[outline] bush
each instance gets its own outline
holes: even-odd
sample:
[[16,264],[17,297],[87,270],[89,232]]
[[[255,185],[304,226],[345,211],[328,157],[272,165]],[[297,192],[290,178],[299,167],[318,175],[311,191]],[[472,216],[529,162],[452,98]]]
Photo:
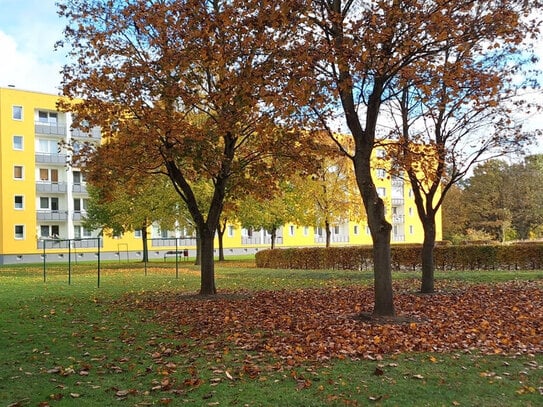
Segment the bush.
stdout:
[[[437,244],[434,251],[436,269],[444,270],[475,270],[500,269],[540,269],[543,265],[543,242],[524,242],[517,244],[506,245],[496,244],[471,244],[463,245]],[[323,247],[275,249],[259,251],[256,255],[256,266],[262,268],[293,269],[324,269],[365,270],[372,269],[372,246]],[[415,270],[421,267],[421,253],[422,245],[393,245],[391,249],[392,267],[395,271],[404,270]]]

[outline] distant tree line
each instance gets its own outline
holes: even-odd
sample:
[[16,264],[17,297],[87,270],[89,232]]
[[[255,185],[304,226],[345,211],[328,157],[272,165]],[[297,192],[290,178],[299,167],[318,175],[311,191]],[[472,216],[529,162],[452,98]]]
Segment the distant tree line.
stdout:
[[443,238],[457,243],[462,241],[485,240],[504,241],[534,239],[543,237],[543,161],[543,155],[533,155],[527,157],[521,162],[511,164],[499,159],[490,160],[475,167],[472,176],[468,178],[449,192],[444,203],[443,212]]

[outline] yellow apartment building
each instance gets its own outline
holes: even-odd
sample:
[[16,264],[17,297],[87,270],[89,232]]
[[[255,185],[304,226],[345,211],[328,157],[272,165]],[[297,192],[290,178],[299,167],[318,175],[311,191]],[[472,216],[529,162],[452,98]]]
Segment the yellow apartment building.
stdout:
[[[69,257],[84,261],[94,261],[99,254],[101,259],[125,259],[134,260],[142,257],[141,230],[118,237],[99,236],[100,231],[85,229],[82,224],[88,202],[85,179],[80,169],[68,165],[72,151],[67,145],[76,150],[84,142],[101,143],[100,129],[96,128],[89,133],[71,129],[72,114],[58,111],[56,105],[59,96],[6,87],[0,89],[0,264],[33,263],[43,261],[44,254],[48,261],[67,261]],[[388,217],[393,227],[392,243],[420,243],[423,239],[423,229],[418,217],[409,184],[400,178],[388,176],[385,168],[375,168],[375,181],[380,195],[386,203]],[[271,245],[271,236],[265,231],[251,231],[234,224],[228,226],[223,240],[225,255],[252,254]],[[174,250],[187,250],[191,257],[195,252],[195,238],[184,237],[182,231],[165,231],[154,225],[150,230],[149,259],[162,260],[167,252]],[[325,231],[317,227],[288,224],[277,230],[276,247],[325,246]],[[371,244],[371,237],[366,222],[349,222],[333,225],[331,239],[332,245],[354,245]],[[439,214],[437,240],[441,240],[441,218]],[[376,148],[376,157],[384,157],[384,149]]]

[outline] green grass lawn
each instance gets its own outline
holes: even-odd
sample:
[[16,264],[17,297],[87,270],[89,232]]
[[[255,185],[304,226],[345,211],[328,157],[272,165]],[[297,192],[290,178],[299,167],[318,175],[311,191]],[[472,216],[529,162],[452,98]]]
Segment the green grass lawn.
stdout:
[[[201,345],[190,338],[187,326],[160,323],[155,310],[137,306],[139,299],[153,297],[160,301],[161,294],[196,293],[199,287],[199,273],[195,266],[182,262],[177,273],[173,262],[147,265],[111,263],[102,265],[98,289],[96,264],[73,264],[69,285],[66,265],[47,265],[45,283],[41,265],[0,268],[0,406],[139,406],[162,405],[217,406],[350,406],[354,405],[413,406],[543,406],[543,358],[541,354],[487,355],[471,350],[442,353],[410,353],[377,355],[369,359],[338,358],[327,360],[306,360],[293,364],[273,353],[245,349],[241,346],[214,346],[213,337]],[[361,286],[372,286],[372,276],[370,272],[278,270],[256,269],[250,260],[242,259],[216,265],[217,288],[228,293]],[[450,272],[436,276],[456,288],[476,284],[491,284],[511,280],[526,281],[543,280],[542,271]],[[394,276],[395,281],[418,278],[418,273],[399,273]],[[541,320],[535,320],[534,327],[541,332]]]

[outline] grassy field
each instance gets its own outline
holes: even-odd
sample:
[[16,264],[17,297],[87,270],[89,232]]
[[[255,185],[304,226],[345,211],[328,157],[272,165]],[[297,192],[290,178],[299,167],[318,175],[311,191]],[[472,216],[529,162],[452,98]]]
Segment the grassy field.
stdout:
[[[198,268],[182,263],[177,273],[173,262],[150,264],[145,270],[141,264],[103,263],[98,288],[96,264],[77,264],[72,267],[69,285],[67,265],[47,265],[45,283],[42,267],[17,266],[0,268],[0,406],[139,406],[162,405],[219,406],[350,406],[354,405],[413,406],[543,406],[543,354],[537,353],[488,355],[472,350],[457,350],[437,353],[425,352],[374,355],[370,358],[305,359],[294,363],[271,352],[244,349],[240,344],[227,346],[224,339],[198,344],[189,334],[190,327],[175,322],[163,323],[157,309],[139,306],[138,302],[150,298],[161,301],[161,296],[188,295],[197,291],[199,286]],[[372,274],[366,272],[277,270],[257,270],[249,259],[216,264],[218,290],[232,295],[263,290],[289,291],[372,285]],[[493,284],[506,281],[543,281],[542,271],[457,272],[437,275],[438,280],[447,279],[444,286],[465,287],[475,284]],[[418,273],[401,273],[394,276],[395,281],[418,278]],[[533,320],[535,332],[542,332],[542,320]]]

